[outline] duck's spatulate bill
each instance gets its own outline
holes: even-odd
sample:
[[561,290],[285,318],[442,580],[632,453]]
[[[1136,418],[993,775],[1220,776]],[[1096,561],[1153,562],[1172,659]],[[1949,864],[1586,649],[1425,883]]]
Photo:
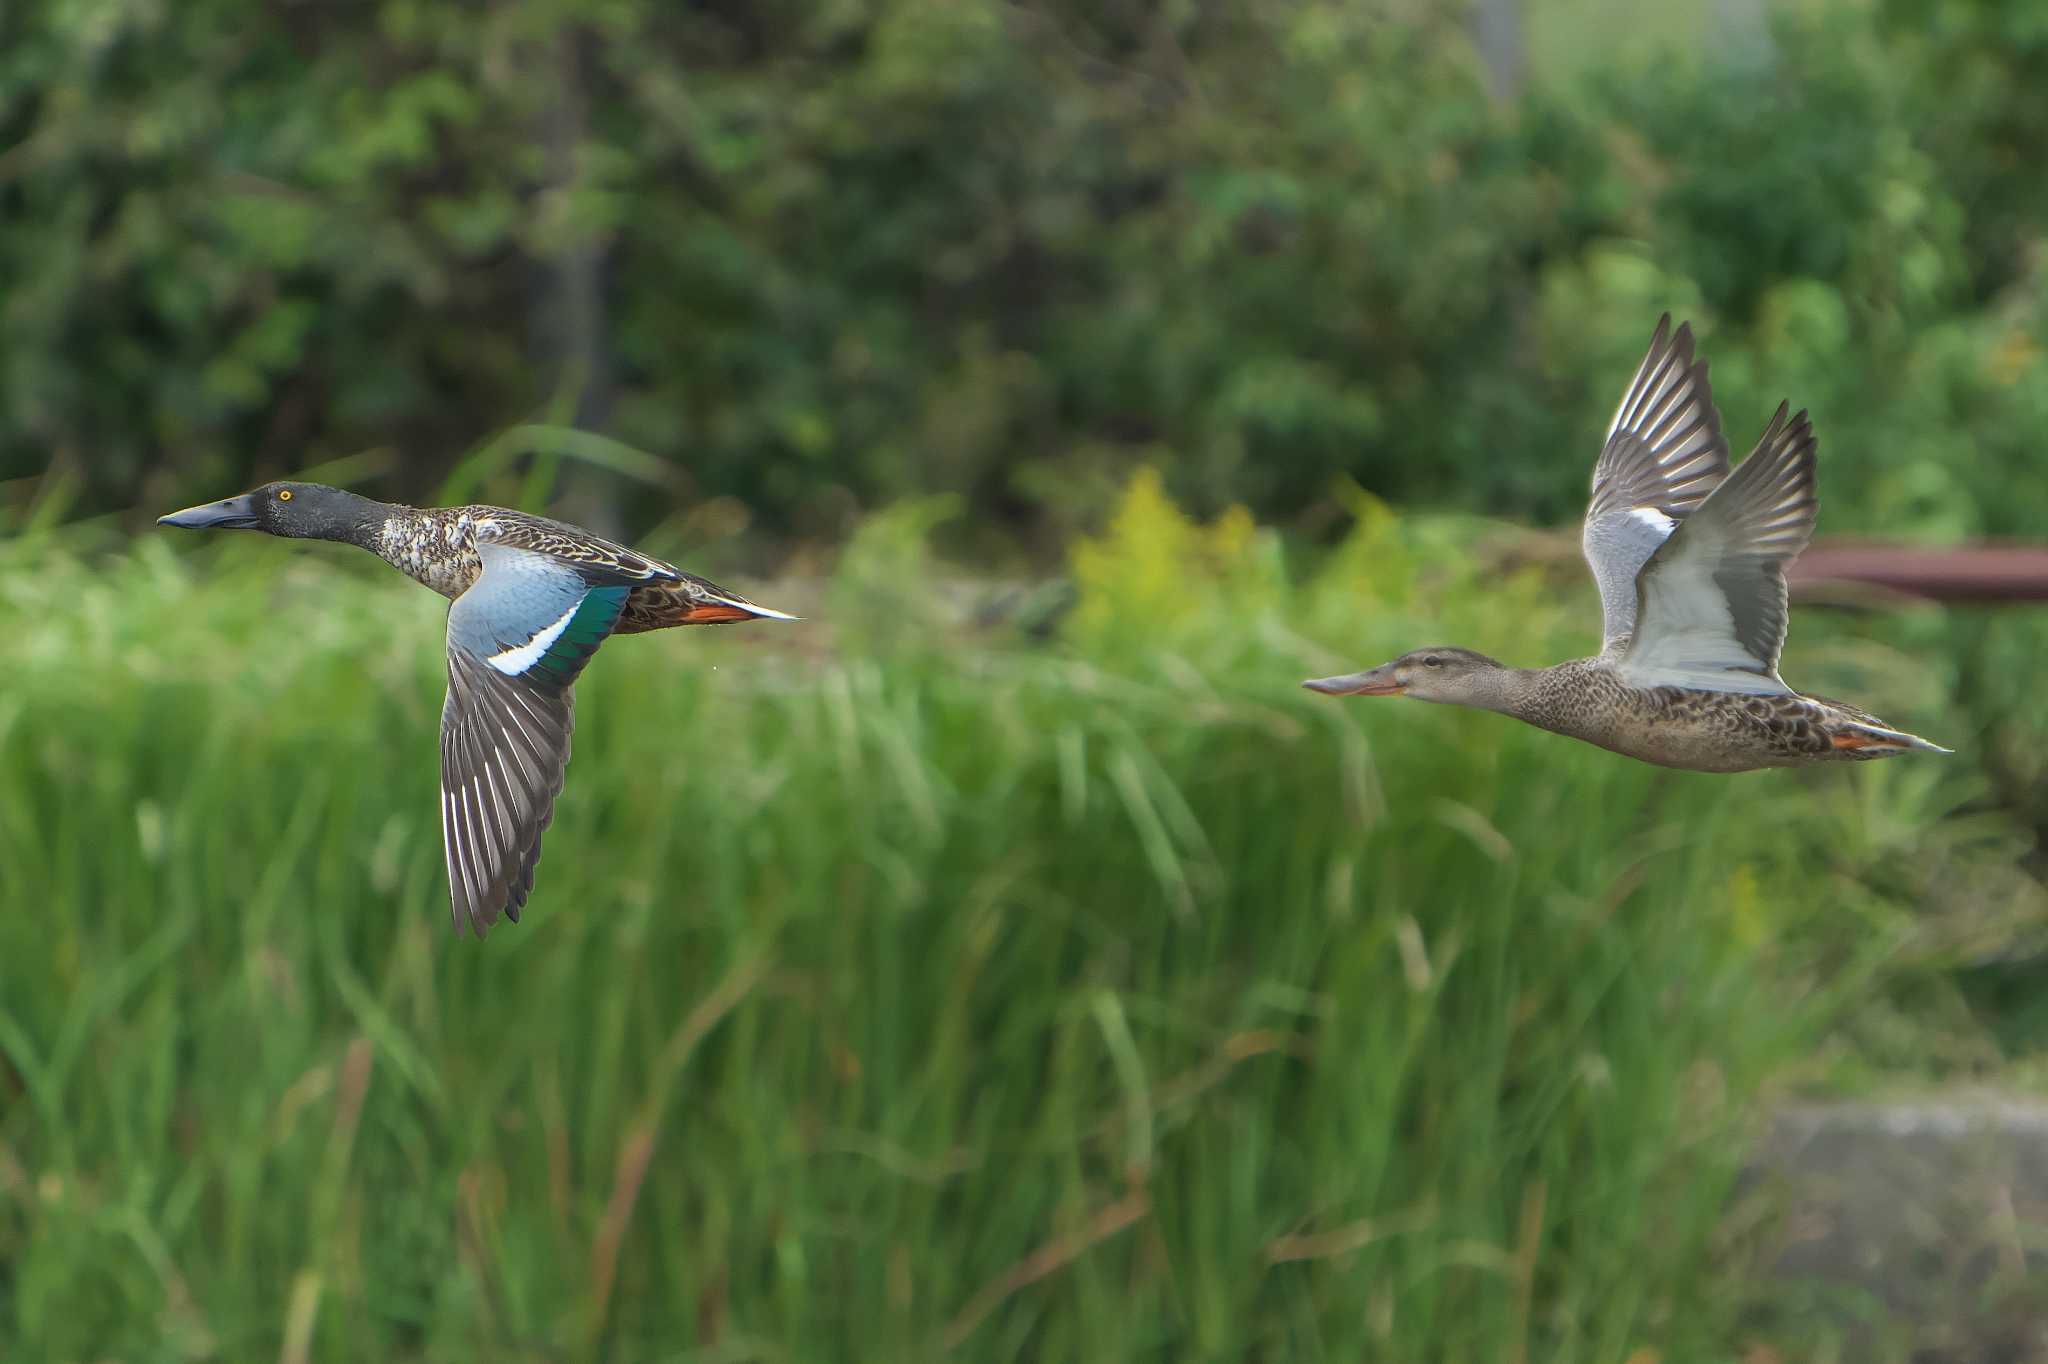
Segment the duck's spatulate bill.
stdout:
[[253,493],[233,497],[180,510],[158,518],[157,525],[191,529],[256,529],[262,524],[256,510]]
[[1388,668],[1383,666],[1358,673],[1306,680],[1302,685],[1310,690],[1329,695],[1397,696],[1406,692],[1406,687],[1394,680]]

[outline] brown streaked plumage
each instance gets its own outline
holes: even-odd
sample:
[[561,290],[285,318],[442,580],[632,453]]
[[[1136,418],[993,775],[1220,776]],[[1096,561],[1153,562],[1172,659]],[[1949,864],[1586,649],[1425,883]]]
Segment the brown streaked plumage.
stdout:
[[614,634],[629,634],[689,624],[720,624],[761,618],[790,619],[783,613],[763,608],[709,581],[561,521],[489,505],[422,509],[379,503],[384,513],[367,547],[410,576],[451,600],[470,588],[483,569],[476,547],[478,536],[574,563],[614,568],[648,578],[633,588]]

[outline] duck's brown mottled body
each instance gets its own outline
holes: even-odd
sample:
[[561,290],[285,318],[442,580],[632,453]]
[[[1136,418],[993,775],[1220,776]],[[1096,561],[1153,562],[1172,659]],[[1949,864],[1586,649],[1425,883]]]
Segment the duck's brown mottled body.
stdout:
[[1515,670],[1502,710],[1537,727],[1654,764],[1696,771],[1731,772],[1833,761],[1864,761],[1902,751],[1889,737],[1896,733],[1871,714],[1843,703],[1801,694],[1743,695],[1673,687],[1637,688],[1627,684],[1599,659],[1590,657],[1536,670]]
[[687,624],[715,624],[750,619],[750,614],[721,602],[722,591],[705,580],[564,523],[495,506],[475,505],[449,508],[392,507],[375,538],[374,551],[404,573],[451,600],[468,590],[483,570],[476,542],[514,534],[522,545],[572,561],[603,553],[609,561],[656,567],[676,575],[675,581],[649,581],[633,587],[614,634],[628,634]]

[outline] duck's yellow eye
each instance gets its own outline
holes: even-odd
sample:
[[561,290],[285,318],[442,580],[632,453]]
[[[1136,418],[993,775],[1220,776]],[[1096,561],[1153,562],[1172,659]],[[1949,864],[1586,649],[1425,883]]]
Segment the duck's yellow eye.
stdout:
[[288,489],[280,489],[277,494],[278,500],[283,501],[290,501],[293,497],[292,491]]

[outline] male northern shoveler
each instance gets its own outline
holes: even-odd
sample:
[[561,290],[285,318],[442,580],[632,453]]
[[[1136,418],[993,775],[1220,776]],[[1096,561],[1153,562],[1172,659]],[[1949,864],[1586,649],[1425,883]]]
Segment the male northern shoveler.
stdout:
[[1538,727],[1662,766],[1718,773],[1883,757],[1914,750],[1950,752],[1844,703],[1793,692],[1776,671],[1787,626],[1786,566],[1809,542],[1816,514],[1814,437],[1805,411],[1788,419],[1782,403],[1753,453],[1732,474],[1703,359],[1696,362],[1689,323],[1672,335],[1666,314],[1612,421],[1595,472],[1581,542],[1602,599],[1605,637],[1601,655],[1540,669],[1511,669],[1472,651],[1450,646],[1417,650],[1366,672],[1308,681],[1304,686],[1332,695],[1400,695],[1503,712]]
[[563,783],[573,725],[573,682],[606,637],[673,626],[796,617],[761,606],[700,578],[566,523],[487,505],[424,509],[380,502],[311,482],[277,482],[242,495],[163,516],[158,524],[201,529],[252,529],[283,537],[330,540],[361,546],[451,600],[447,633],[449,679],[441,733],[442,824],[453,915],[458,934],[467,922],[481,938],[502,912],[515,923],[531,889],[542,836]]

